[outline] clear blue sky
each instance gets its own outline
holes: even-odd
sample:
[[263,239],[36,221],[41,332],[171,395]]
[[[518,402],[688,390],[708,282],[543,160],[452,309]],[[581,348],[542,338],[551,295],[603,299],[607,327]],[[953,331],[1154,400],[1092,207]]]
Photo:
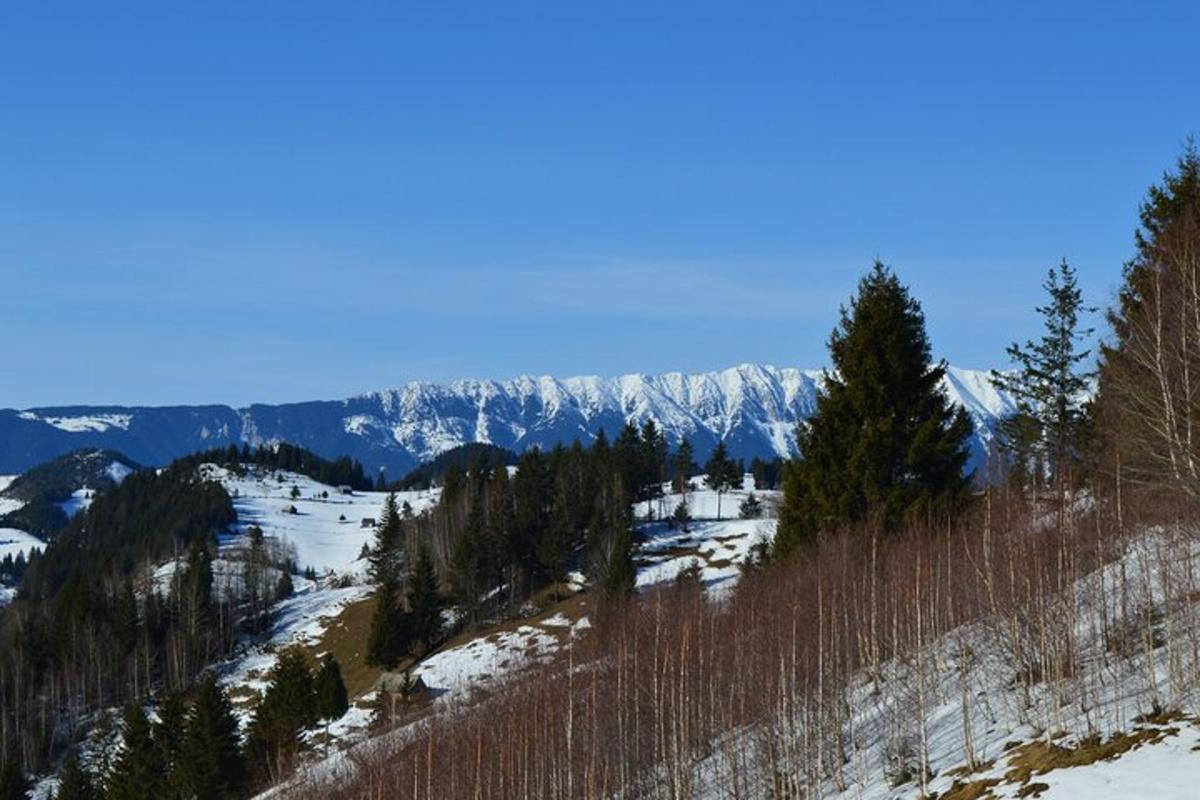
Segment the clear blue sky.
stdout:
[[1196,3],[963,3],[544,3],[12,3],[0,10],[0,405],[280,401],[340,397],[413,379],[713,369],[744,361],[820,367],[836,310],[877,255],[893,266],[924,304],[936,353],[961,366],[1000,366],[1008,341],[1033,334],[1043,272],[1064,256],[1078,267],[1090,300],[1108,302],[1130,253],[1137,202],[1200,126],[1200,12]]

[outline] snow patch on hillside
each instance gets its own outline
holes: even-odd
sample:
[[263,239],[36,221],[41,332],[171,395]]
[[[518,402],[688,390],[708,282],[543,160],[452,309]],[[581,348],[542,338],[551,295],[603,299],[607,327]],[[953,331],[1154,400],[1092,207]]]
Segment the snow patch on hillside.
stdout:
[[32,412],[27,411],[20,414],[20,418],[31,421],[39,421],[66,432],[72,433],[105,432],[113,428],[128,430],[133,418],[133,414],[97,414],[77,416],[46,416],[42,417]]
[[[374,522],[365,525],[364,520],[380,520],[387,494],[382,492],[355,491],[344,494],[336,487],[326,485],[305,476],[285,471],[260,470],[249,466],[241,476],[223,467],[204,465],[201,473],[210,479],[220,481],[232,498],[239,522],[236,529],[221,539],[223,546],[240,544],[250,526],[260,526],[265,536],[293,545],[296,549],[298,568],[303,570],[310,566],[320,574],[328,572],[361,576],[364,565],[359,557],[364,546],[374,541]],[[415,516],[431,507],[440,495],[440,489],[396,493],[398,507],[408,502]],[[293,498],[293,486],[299,495]]]
[[[740,575],[742,567],[756,546],[767,546],[773,541],[776,530],[775,509],[781,498],[778,491],[756,490],[753,475],[745,474],[742,489],[719,494],[704,487],[704,475],[692,479],[693,490],[683,494],[672,493],[665,484],[663,497],[637,503],[634,508],[635,516],[643,521],[634,526],[641,541],[635,554],[638,588],[642,589],[675,581],[682,571],[693,566],[698,569],[697,579],[712,592],[719,594],[731,589]],[[762,518],[738,519],[739,507],[753,493],[762,505]],[[663,520],[670,517],[680,502],[685,502],[692,520],[684,527]]]
[[19,553],[24,553],[28,557],[30,549],[35,548],[41,549],[45,547],[45,543],[35,536],[19,529],[9,528],[0,528],[0,560],[11,554],[15,559]]
[[511,631],[504,631],[472,639],[464,644],[438,652],[423,661],[412,670],[413,675],[421,678],[430,689],[439,694],[458,695],[483,686],[505,675],[550,656],[559,650],[561,629],[574,633],[586,628],[586,618],[574,626],[564,619],[552,618],[539,624],[524,624]]
[[73,518],[74,516],[90,507],[94,497],[95,492],[86,486],[74,491],[68,499],[57,504],[69,518]]
[[123,482],[125,478],[129,476],[134,470],[128,466],[120,462],[114,461],[107,467],[105,471],[108,476],[114,483],[119,484]]

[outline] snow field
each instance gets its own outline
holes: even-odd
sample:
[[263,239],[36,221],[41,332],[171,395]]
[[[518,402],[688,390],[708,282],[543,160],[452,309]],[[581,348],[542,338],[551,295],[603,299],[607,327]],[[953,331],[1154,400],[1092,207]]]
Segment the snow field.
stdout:
[[44,548],[45,544],[38,538],[22,530],[11,528],[0,528],[0,559],[11,554],[15,559],[19,553],[24,553],[28,557],[30,548]]
[[[363,527],[363,519],[379,521],[387,494],[382,492],[356,492],[341,494],[336,487],[328,486],[305,476],[283,471],[260,471],[250,468],[245,476],[239,476],[224,468],[207,465],[201,469],[207,477],[221,482],[231,496],[239,519],[237,529],[222,540],[222,546],[240,545],[248,528],[256,525],[262,529],[266,537],[289,543],[296,548],[297,566],[301,571],[311,567],[320,574],[329,572],[358,576],[362,576],[363,564],[359,559],[364,545],[370,545],[374,536],[374,526]],[[397,492],[397,505],[409,503],[416,515],[435,504],[441,490]],[[292,487],[299,489],[299,498],[292,499]],[[288,513],[293,505],[298,513]]]

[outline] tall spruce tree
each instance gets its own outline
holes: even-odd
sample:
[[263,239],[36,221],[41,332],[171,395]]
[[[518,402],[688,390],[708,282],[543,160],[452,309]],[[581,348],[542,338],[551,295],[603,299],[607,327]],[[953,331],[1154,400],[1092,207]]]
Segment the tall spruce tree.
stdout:
[[481,492],[476,492],[472,500],[464,528],[454,547],[451,557],[450,583],[453,596],[472,623],[478,622],[480,609],[479,598],[485,584],[485,555],[489,539]]
[[939,386],[945,374],[945,362],[933,363],[921,307],[890,270],[878,261],[864,278],[828,342],[834,370],[827,372],[814,415],[798,431],[799,458],[786,469],[775,555],[785,556],[798,545],[840,525],[874,518],[886,529],[954,509],[964,497],[971,478],[964,474],[971,423],[965,412],[952,406]]
[[403,576],[401,572],[403,561],[402,549],[403,529],[395,492],[388,494],[375,534],[375,541],[369,557],[369,574],[376,587],[374,594],[375,606],[369,630],[366,657],[369,664],[389,668],[399,661],[407,649],[409,641],[408,621],[401,605]]
[[625,594],[633,591],[636,579],[636,571],[633,563],[630,508],[620,473],[614,473],[611,480],[611,488],[601,495],[590,533],[591,545],[591,579],[607,597]]
[[717,519],[721,520],[721,500],[723,494],[737,488],[741,488],[743,481],[743,476],[741,465],[736,461],[729,457],[724,441],[719,441],[705,466],[706,473],[705,482],[708,487],[717,493],[718,504],[717,509]]
[[1095,310],[1084,306],[1075,271],[1064,259],[1057,268],[1050,269],[1043,285],[1050,299],[1047,304],[1036,309],[1044,320],[1044,332],[1039,340],[1010,345],[1007,351],[1017,369],[1011,373],[992,372],[992,381],[998,387],[1011,393],[1017,401],[1017,412],[1002,421],[1000,426],[1001,444],[1018,466],[1018,474],[1030,479],[1036,487],[1042,477],[1043,464],[1060,491],[1070,465],[1080,457],[1080,436],[1084,413],[1085,392],[1093,373],[1080,368],[1091,353],[1080,346],[1094,331],[1080,326],[1080,315]]
[[238,722],[225,692],[217,683],[213,674],[207,673],[199,683],[193,705],[187,715],[182,732],[182,756],[180,760],[180,783],[184,788],[183,797],[207,798],[226,800],[240,796],[246,781],[246,765],[241,751]]
[[375,605],[368,633],[366,660],[369,665],[390,669],[397,664],[407,651],[409,644],[407,614],[401,606],[399,586],[394,580],[387,580],[376,588],[374,595]]
[[376,585],[381,584],[389,580],[399,583],[402,557],[402,524],[397,503],[396,495],[393,491],[387,495],[383,509],[375,531],[375,538],[369,559],[369,576]]
[[694,473],[695,464],[694,459],[695,455],[693,447],[687,438],[682,438],[679,446],[672,459],[672,491],[677,494],[686,494],[691,479]]
[[420,544],[410,574],[408,592],[408,602],[413,643],[419,654],[426,652],[440,640],[442,623],[441,616],[444,605],[434,564],[427,547]]

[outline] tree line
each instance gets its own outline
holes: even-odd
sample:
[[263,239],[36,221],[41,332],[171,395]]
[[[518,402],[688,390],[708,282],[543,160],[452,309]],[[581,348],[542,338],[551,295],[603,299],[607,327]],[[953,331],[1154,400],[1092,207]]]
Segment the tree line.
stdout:
[[[504,456],[482,448],[465,468],[452,461],[444,472],[440,501],[429,511],[415,518],[389,496],[370,555],[376,602],[367,650],[371,663],[388,668],[429,651],[443,636],[442,609],[453,605],[466,625],[476,625],[518,613],[524,602],[541,590],[557,591],[572,572],[578,572],[605,597],[628,595],[635,588],[633,505],[662,498],[665,486],[686,486],[699,469],[686,439],[672,453],[665,435],[651,419],[640,426],[628,422],[611,443],[602,430],[588,447],[578,440],[546,452],[533,448],[522,453],[511,471]],[[741,486],[744,467],[719,443],[705,465],[709,486],[720,494]],[[762,461],[758,467],[766,477],[772,466]]]

